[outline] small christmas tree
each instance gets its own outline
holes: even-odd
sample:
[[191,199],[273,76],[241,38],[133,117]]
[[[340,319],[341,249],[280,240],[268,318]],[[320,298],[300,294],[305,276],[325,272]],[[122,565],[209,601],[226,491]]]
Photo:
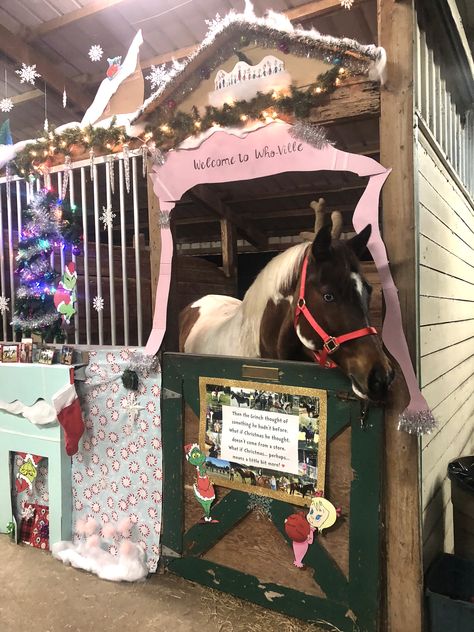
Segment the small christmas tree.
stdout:
[[64,339],[64,333],[61,327],[62,319],[55,306],[54,295],[56,288],[55,282],[59,275],[52,267],[50,256],[55,246],[64,246],[66,242],[72,245],[74,254],[78,254],[81,237],[78,219],[51,191],[42,190],[35,195],[24,214],[24,222],[17,256],[18,266],[16,271],[20,278],[20,285],[16,293],[15,312],[12,323],[15,329],[26,335],[37,332],[47,341]]

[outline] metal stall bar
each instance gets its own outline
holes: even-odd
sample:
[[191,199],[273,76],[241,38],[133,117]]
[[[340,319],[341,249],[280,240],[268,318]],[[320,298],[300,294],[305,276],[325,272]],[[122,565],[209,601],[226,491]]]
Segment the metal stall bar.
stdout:
[[114,274],[113,249],[113,229],[111,184],[110,180],[111,168],[110,162],[108,160],[105,164],[106,192],[106,210],[110,220],[107,222],[108,250],[109,282],[110,311],[111,323],[111,344],[115,346],[116,344],[116,311],[115,307]]
[[[8,240],[9,262],[9,276],[10,282],[11,304],[11,314],[13,314],[15,309],[15,296],[14,273],[14,258],[13,239],[12,216],[11,193],[11,184],[8,180],[6,184],[7,194],[7,222]],[[13,327],[13,340],[16,341],[16,333]]]
[[[71,169],[69,172],[69,199],[72,213],[76,212],[75,201],[75,194],[74,175],[74,171]],[[80,307],[76,288],[76,297],[74,320],[74,328],[75,344],[79,344],[80,340],[79,323],[79,311]],[[77,259],[74,253],[73,249],[71,249],[71,259],[76,268]],[[76,269],[76,275],[77,273],[77,267]]]
[[97,289],[96,302],[98,318],[98,327],[99,345],[103,346],[103,310],[99,304],[103,302],[102,292],[101,273],[100,237],[99,216],[99,199],[98,180],[97,165],[94,163],[93,170],[93,186],[94,208],[95,243],[96,257],[96,273]]
[[136,290],[137,312],[137,324],[138,346],[142,346],[142,316],[141,279],[140,260],[139,237],[139,220],[138,197],[137,170],[137,160],[136,156],[132,156],[133,202],[134,228],[135,269],[136,273]]
[[86,342],[89,346],[91,343],[91,324],[90,301],[89,263],[88,258],[88,244],[87,221],[87,204],[86,181],[86,176],[85,167],[81,167],[80,171],[81,179],[81,200],[82,214],[83,236],[83,254],[84,276],[84,298],[86,318]]
[[124,342],[125,346],[129,346],[129,318],[128,295],[127,269],[126,248],[125,208],[124,179],[124,167],[122,158],[119,162],[119,184],[120,206],[120,224],[121,246],[122,285],[123,308],[124,318]]
[[[5,281],[5,273],[4,250],[3,225],[3,207],[2,188],[0,184],[0,296],[7,298],[6,294]],[[7,310],[2,314],[3,330],[3,340],[7,342]]]

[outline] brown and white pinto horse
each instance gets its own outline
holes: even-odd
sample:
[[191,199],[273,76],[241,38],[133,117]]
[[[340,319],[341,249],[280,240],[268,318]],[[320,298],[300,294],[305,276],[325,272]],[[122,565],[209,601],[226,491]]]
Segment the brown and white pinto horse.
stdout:
[[366,246],[371,230],[370,225],[347,242],[332,238],[330,223],[319,229],[312,243],[307,242],[293,246],[273,259],[259,274],[242,301],[228,296],[207,295],[184,308],[180,316],[180,350],[188,353],[270,358],[288,360],[314,360],[328,357],[351,378],[353,390],[359,397],[381,402],[386,399],[394,372],[374,328],[369,327],[369,305],[371,288],[361,273],[359,259]]

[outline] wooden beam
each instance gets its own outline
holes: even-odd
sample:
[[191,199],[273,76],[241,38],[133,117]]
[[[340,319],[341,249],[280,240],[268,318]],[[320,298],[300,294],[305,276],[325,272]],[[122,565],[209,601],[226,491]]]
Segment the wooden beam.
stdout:
[[220,221],[222,253],[222,269],[226,277],[236,279],[237,277],[237,238],[234,224],[228,218],[222,218]]
[[263,249],[267,246],[267,238],[254,224],[249,218],[244,219],[237,214],[217,195],[208,187],[204,185],[200,185],[193,188],[189,195],[195,199],[198,204],[202,204],[205,208],[215,213],[222,218],[227,219],[233,223],[244,238],[257,247]]
[[43,53],[35,49],[15,35],[9,31],[2,25],[0,25],[0,52],[3,53],[13,61],[18,64],[24,63],[29,65],[36,64],[36,69],[41,75],[44,82],[51,88],[60,94],[66,89],[69,101],[77,107],[83,112],[88,108],[92,100],[87,94],[83,87],[79,87],[71,80],[66,78],[61,72],[55,64],[45,57]]
[[151,162],[149,159],[147,181],[147,189],[149,237],[151,284],[151,290],[152,312],[154,308],[158,282],[160,271],[161,245],[160,211],[159,200],[153,189],[153,183],[150,177],[151,169]]
[[93,15],[106,9],[122,4],[129,0],[94,0],[87,5],[50,20],[46,21],[30,32],[27,38],[29,42],[35,39],[50,32],[89,16]]
[[[412,357],[416,356],[417,319],[416,314],[417,297],[416,278],[416,230],[414,188],[413,127],[413,4],[411,0],[378,0],[378,17],[379,45],[386,49],[388,61],[388,82],[381,92],[380,147],[380,161],[393,169],[383,189],[383,233],[393,276],[398,291],[405,334]],[[386,619],[380,627],[387,632],[422,632],[423,581],[421,548],[419,486],[419,441],[417,437],[398,430],[398,415],[408,403],[402,380],[398,380],[397,387],[393,389],[394,401],[386,410],[385,429],[385,485],[384,492],[386,563],[386,586],[385,603]]]
[[380,112],[380,88],[379,84],[366,80],[347,80],[340,85],[335,91],[328,96],[327,102],[313,109],[309,121],[323,125],[328,125],[378,117]]
[[10,98],[15,106],[20,103],[29,101],[36,98],[44,96],[44,92],[38,89],[34,89],[15,96]]

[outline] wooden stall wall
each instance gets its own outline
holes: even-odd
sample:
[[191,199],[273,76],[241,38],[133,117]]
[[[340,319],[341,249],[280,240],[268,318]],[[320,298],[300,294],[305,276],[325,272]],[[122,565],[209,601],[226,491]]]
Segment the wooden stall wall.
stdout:
[[448,462],[460,455],[474,454],[474,204],[462,192],[425,137],[421,133],[417,147],[419,215],[420,373],[423,392],[438,421],[438,430],[422,439],[422,482],[423,534],[425,567],[431,562],[436,553],[443,550],[451,552],[453,548],[453,517],[450,499],[450,482],[446,475]]

